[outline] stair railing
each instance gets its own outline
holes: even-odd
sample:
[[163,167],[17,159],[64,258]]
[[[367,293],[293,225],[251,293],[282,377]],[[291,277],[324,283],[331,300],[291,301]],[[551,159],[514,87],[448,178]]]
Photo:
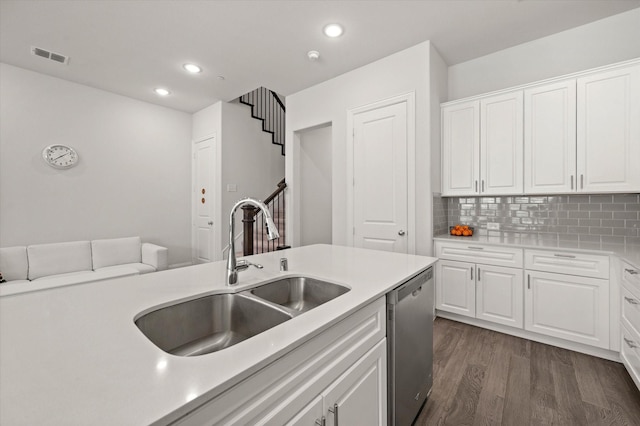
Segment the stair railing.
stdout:
[[243,206],[243,256],[273,251],[277,250],[279,246],[284,246],[285,242],[284,223],[285,225],[285,199],[284,192],[286,185],[284,177],[277,185],[276,190],[263,201],[270,211],[273,219],[277,226],[281,237],[271,241],[266,238],[266,231],[262,213],[254,207],[250,205]]
[[282,155],[285,155],[285,114],[286,110],[284,104],[276,93],[264,87],[261,87],[240,97],[238,102],[251,106],[251,114],[253,118],[262,120],[262,130],[272,134],[272,143],[280,146]]

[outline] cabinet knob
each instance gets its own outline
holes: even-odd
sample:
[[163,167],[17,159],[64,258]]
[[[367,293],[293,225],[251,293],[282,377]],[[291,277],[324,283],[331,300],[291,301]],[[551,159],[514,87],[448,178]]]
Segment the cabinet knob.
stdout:
[[635,343],[635,342],[626,338],[623,338],[623,339],[627,345],[631,348],[638,348],[638,347]]
[[213,221],[208,221],[207,224],[211,226],[213,225]]
[[400,230],[399,232],[398,230],[398,234],[399,236],[403,236],[405,235],[405,231],[404,230]]
[[637,275],[639,272],[637,270],[629,269],[625,269],[625,273],[626,272],[631,275]]
[[626,297],[625,295],[624,299],[630,304],[634,305],[638,305],[639,303],[638,301],[632,298]]

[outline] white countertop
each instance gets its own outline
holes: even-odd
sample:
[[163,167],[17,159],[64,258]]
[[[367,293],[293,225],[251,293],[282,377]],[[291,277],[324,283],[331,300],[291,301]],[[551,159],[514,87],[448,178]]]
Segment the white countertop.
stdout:
[[553,234],[519,233],[511,232],[490,232],[486,234],[475,234],[470,237],[453,236],[448,234],[439,235],[434,237],[434,240],[495,245],[504,245],[516,247],[535,249],[552,249],[596,253],[618,256],[636,268],[640,269],[640,246],[634,245],[605,244],[564,240],[559,238]]
[[[251,268],[239,274],[239,286],[225,287],[225,262],[217,262],[143,275],[0,297],[0,424],[8,426],[45,424],[64,425],[141,425],[172,420],[200,405],[387,292],[435,262],[435,258],[365,250],[338,246],[317,245],[252,256],[251,261],[263,264],[264,269]],[[196,357],[180,357],[167,354],[150,342],[135,326],[134,319],[140,313],[158,305],[167,305],[199,295],[241,291],[284,276],[310,276],[346,285],[352,289],[342,296],[236,345],[218,352]],[[289,258],[289,272],[279,272],[279,257]]]

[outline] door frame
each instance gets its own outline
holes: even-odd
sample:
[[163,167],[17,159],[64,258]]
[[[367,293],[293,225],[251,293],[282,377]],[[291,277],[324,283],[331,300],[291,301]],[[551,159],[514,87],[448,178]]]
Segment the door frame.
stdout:
[[415,108],[415,92],[409,92],[347,110],[347,162],[347,171],[346,175],[347,189],[347,245],[354,247],[354,184],[354,117],[358,114],[401,103],[406,103],[407,109],[407,156],[406,160],[407,170],[407,254],[416,254],[416,207],[415,203],[416,195],[415,177],[416,173]]
[[223,256],[221,244],[222,226],[222,216],[221,207],[222,193],[221,188],[222,176],[220,164],[221,152],[221,147],[215,132],[196,140],[192,140],[191,164],[192,162],[191,173],[192,175],[191,182],[191,252],[192,264],[196,264],[197,259],[196,252],[196,225],[195,221],[197,201],[199,197],[197,193],[196,182],[196,150],[197,144],[207,141],[211,141],[213,148],[212,152],[214,156],[211,163],[214,168],[211,175],[215,177],[212,186],[213,201],[214,205],[212,215],[212,219],[214,223],[212,227],[212,237],[213,241],[212,248],[212,261],[222,260]]

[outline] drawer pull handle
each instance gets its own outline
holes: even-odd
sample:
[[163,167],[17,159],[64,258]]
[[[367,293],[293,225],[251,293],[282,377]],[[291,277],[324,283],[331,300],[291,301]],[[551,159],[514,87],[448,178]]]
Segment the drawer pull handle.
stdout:
[[475,191],[477,194],[478,190],[478,182],[479,181],[475,180]]
[[530,276],[528,273],[527,278],[527,286],[529,290],[531,287]]
[[638,275],[639,272],[637,270],[629,269],[625,269],[625,273],[626,272],[631,275]]
[[626,344],[631,348],[638,348],[638,347],[633,341],[626,338],[623,338]]
[[574,188],[574,177],[575,176],[571,175],[571,185],[570,189],[573,190]]
[[630,298],[625,296],[624,299],[629,303],[633,305],[637,305],[640,304],[637,300]]
[[474,276],[474,268],[473,266],[470,268],[471,272],[471,278],[470,278],[473,282]]
[[558,254],[554,254],[555,257],[566,258],[574,259],[577,257],[574,255]]
[[468,246],[468,249],[473,250],[484,250],[484,247],[476,247]]
[[334,404],[332,408],[331,406],[328,410],[329,412],[333,414],[334,418],[334,426],[338,426],[338,422],[339,410],[338,404]]

